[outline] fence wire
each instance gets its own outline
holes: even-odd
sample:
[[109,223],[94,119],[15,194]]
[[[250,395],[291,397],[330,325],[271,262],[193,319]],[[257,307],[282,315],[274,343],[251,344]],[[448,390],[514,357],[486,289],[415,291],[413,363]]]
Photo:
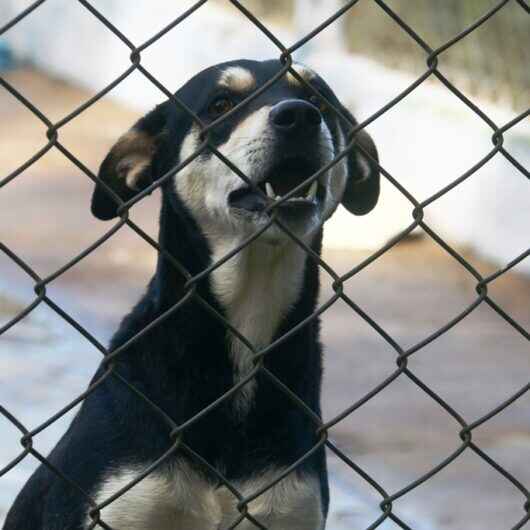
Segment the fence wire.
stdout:
[[[384,168],[377,164],[381,173],[411,204],[412,222],[385,245],[345,274],[339,275],[318,255],[298,238],[272,214],[269,223],[220,260],[193,277],[177,260],[130,219],[129,212],[134,205],[177,173],[203,152],[209,150],[252,187],[250,179],[216,149],[210,139],[210,131],[230,115],[246,105],[288,73],[294,76],[309,90],[326,100],[292,68],[292,54],[349,11],[360,0],[352,0],[298,41],[287,47],[247,8],[236,0],[229,0],[251,23],[277,47],[283,68],[271,79],[219,119],[207,126],[142,65],[142,53],[170,31],[178,31],[178,26],[209,0],[200,0],[144,43],[137,46],[87,0],[76,0],[86,9],[87,15],[94,17],[130,50],[130,66],[99,92],[55,124],[38,108],[6,80],[0,77],[0,84],[47,127],[45,145],[13,172],[0,180],[0,188],[6,186],[52,149],[58,150],[90,179],[104,188],[119,205],[119,220],[100,238],[49,276],[42,278],[29,264],[0,241],[1,251],[34,281],[35,299],[17,315],[0,328],[0,335],[14,326],[41,304],[46,304],[103,354],[105,373],[79,396],[37,427],[29,429],[0,404],[0,414],[20,432],[22,449],[19,455],[0,470],[1,478],[30,454],[73,489],[82,494],[91,508],[89,514],[92,521],[87,528],[112,528],[101,518],[101,510],[124,494],[177,452],[183,452],[209,470],[235,497],[240,515],[226,530],[234,529],[245,519],[258,528],[267,529],[249,513],[249,504],[295,470],[319,448],[325,446],[379,494],[381,514],[366,530],[378,528],[385,520],[392,520],[399,528],[412,529],[400,517],[396,502],[458,459],[466,451],[472,451],[513,485],[521,494],[521,518],[510,530],[522,529],[530,519],[530,492],[520,481],[473,441],[473,431],[511,405],[530,389],[530,382],[486,414],[469,423],[445,400],[409,369],[408,359],[464,319],[480,305],[486,304],[524,338],[530,340],[530,333],[500,306],[489,294],[490,285],[530,255],[530,248],[486,278],[423,220],[426,208],[471,177],[493,157],[504,156],[525,177],[530,180],[530,173],[504,146],[504,134],[530,115],[530,108],[505,124],[496,124],[485,112],[469,99],[437,69],[444,53],[500,12],[509,4],[520,6],[522,17],[530,14],[530,5],[524,0],[501,0],[466,29],[439,47],[434,49],[383,0],[372,0],[395,24],[396,31],[404,31],[425,55],[426,69],[413,83],[366,120],[352,128],[347,146],[329,165],[321,169],[273,205],[272,209],[316,179],[355,147],[354,135],[400,102],[430,77],[436,78],[491,129],[492,149],[470,168],[421,203]],[[124,202],[68,149],[60,142],[60,130],[99,100],[135,71],[139,72],[178,108],[189,114],[202,130],[204,141],[193,154],[132,199]],[[191,300],[195,300],[251,350],[255,368],[231,389],[193,417],[179,425],[137,388],[114,370],[115,360],[131,345]],[[34,448],[33,438],[75,407],[111,376],[147,404],[168,426],[167,451],[126,486],[99,504],[76,483],[76,476],[67,476]],[[111,352],[47,295],[49,285],[113,236],[125,225],[167,259],[179,274],[186,277],[185,293],[180,301],[126,342]],[[334,295],[307,318],[267,347],[258,350],[235,328],[197,293],[197,283],[255,239],[273,223],[284,232],[333,279]],[[259,373],[265,376],[305,414],[313,421],[319,442],[268,484],[245,496],[218,470],[183,441],[183,433],[195,423],[236,393]],[[396,368],[393,373],[335,417],[324,421],[264,366],[263,360],[270,350],[323,313],[340,298],[378,333],[395,352]],[[392,248],[416,228],[420,228],[476,281],[476,299],[446,324],[407,350],[344,292],[344,283]],[[341,450],[328,437],[328,430],[364,405],[400,377],[407,378],[442,408],[456,423],[457,433],[461,441],[457,449],[427,472],[398,491],[389,492]],[[38,8],[47,0],[38,0],[0,29],[0,37],[28,16],[38,16]],[[342,119],[347,120],[336,107],[326,102]]]

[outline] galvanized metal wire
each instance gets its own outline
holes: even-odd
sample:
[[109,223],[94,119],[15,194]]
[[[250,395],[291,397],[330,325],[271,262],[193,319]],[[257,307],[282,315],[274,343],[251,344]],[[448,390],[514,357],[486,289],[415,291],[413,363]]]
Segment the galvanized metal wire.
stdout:
[[[530,255],[529,248],[490,276],[483,277],[468,260],[438,234],[424,219],[425,209],[443,196],[456,190],[494,157],[503,157],[513,165],[523,178],[530,180],[529,172],[504,145],[504,134],[530,115],[530,108],[506,124],[497,124],[438,70],[438,64],[444,53],[511,4],[521,8],[521,17],[530,15],[530,6],[523,0],[503,0],[498,2],[466,29],[439,47],[434,49],[383,0],[372,0],[395,24],[395,31],[405,32],[425,55],[426,70],[403,91],[363,122],[355,125],[328,101],[328,105],[351,129],[348,144],[335,159],[282,198],[282,202],[316,179],[355,148],[355,135],[404,99],[429,78],[436,78],[491,129],[492,149],[470,168],[431,196],[420,202],[393,176],[378,163],[382,176],[410,202],[412,218],[410,225],[393,237],[390,241],[345,274],[340,275],[275,217],[273,205],[269,223],[218,261],[194,276],[165,249],[130,219],[129,212],[138,202],[175,175],[205,150],[209,150],[249,185],[254,186],[245,174],[214,147],[209,132],[230,115],[249,103],[289,72],[312,92],[325,99],[292,68],[292,54],[349,11],[360,0],[351,0],[325,21],[315,21],[315,29],[290,46],[282,43],[259,18],[237,0],[229,0],[253,25],[277,47],[283,68],[230,112],[207,126],[142,64],[142,53],[169,31],[179,31],[178,25],[206,4],[208,0],[200,0],[144,43],[135,44],[87,0],[77,0],[86,10],[86,15],[95,18],[130,50],[130,64],[118,77],[65,117],[54,123],[35,105],[5,79],[0,76],[0,85],[47,127],[43,146],[24,163],[0,180],[0,188],[5,187],[52,149],[58,150],[90,179],[104,188],[118,204],[119,220],[101,237],[50,275],[42,278],[30,265],[0,241],[0,250],[34,282],[35,299],[0,329],[0,335],[16,325],[41,304],[45,304],[102,353],[105,371],[85,391],[38,426],[29,428],[0,404],[0,414],[20,432],[22,449],[19,455],[0,469],[0,479],[30,454],[84,497],[90,506],[91,527],[110,528],[101,517],[101,510],[124,494],[177,452],[183,452],[207,468],[235,497],[240,515],[226,530],[235,529],[245,518],[257,528],[266,528],[249,513],[249,503],[294,471],[320,447],[325,446],[380,495],[381,514],[366,530],[376,529],[388,518],[401,528],[410,529],[400,516],[397,501],[453,463],[466,451],[472,451],[514,486],[521,494],[520,520],[511,530],[523,528],[530,519],[530,494],[528,488],[472,440],[474,431],[523,396],[530,388],[530,382],[483,416],[469,422],[443,398],[409,368],[407,360],[463,320],[480,306],[486,304],[526,340],[530,340],[530,333],[497,303],[488,291],[491,284]],[[61,129],[98,101],[135,71],[140,73],[179,109],[187,113],[201,129],[203,141],[194,153],[129,201],[124,202],[68,149],[61,142]],[[232,388],[183,424],[177,424],[143,393],[114,370],[116,359],[132,344],[191,300],[196,301],[252,352],[254,368]],[[197,283],[255,239],[273,223],[285,232],[333,281],[333,295],[310,316],[265,348],[257,349],[236,329],[197,293]],[[132,399],[142,400],[167,426],[167,451],[118,492],[98,504],[76,482],[76,476],[67,476],[35,449],[33,441],[36,436],[79,404],[109,377],[130,389]],[[112,351],[105,346],[48,295],[49,285],[116,234],[126,225],[165,258],[185,280],[185,293],[178,302],[128,341]],[[260,372],[313,422],[319,442],[271,482],[246,497],[218,470],[182,441],[182,435],[192,425],[239,391]],[[392,373],[349,407],[334,417],[324,421],[263,365],[264,356],[294,333],[322,314],[340,298],[394,350],[396,367]],[[476,299],[441,327],[413,346],[405,348],[343,291],[345,283],[387,252],[416,228],[422,230],[475,281]],[[457,447],[433,468],[398,491],[389,492],[329,439],[328,433],[331,428],[382,392],[399,378],[407,378],[455,421],[455,436],[459,441]],[[0,37],[28,16],[38,16],[38,8],[47,0],[38,0],[0,29]]]

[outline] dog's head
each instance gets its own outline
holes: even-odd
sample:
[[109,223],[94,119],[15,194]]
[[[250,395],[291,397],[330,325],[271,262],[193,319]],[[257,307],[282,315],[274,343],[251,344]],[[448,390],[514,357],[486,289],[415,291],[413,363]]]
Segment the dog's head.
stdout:
[[[341,203],[352,213],[360,215],[369,212],[376,204],[379,193],[379,177],[376,148],[370,138],[363,130],[356,135],[357,147],[313,181],[301,185],[343,151],[348,144],[350,131],[356,123],[325,82],[313,70],[294,64],[297,73],[349,119],[350,124],[289,72],[254,99],[211,128],[209,134],[210,143],[249,179],[251,186],[208,148],[177,172],[164,186],[164,193],[172,194],[172,204],[184,204],[206,235],[230,234],[249,235],[267,223],[273,211],[277,218],[300,237],[306,238],[314,234]],[[201,129],[188,113],[169,101],[157,107],[143,118],[115,144],[101,166],[99,176],[125,202],[154,181],[193,155],[203,144]],[[222,117],[282,69],[279,61],[255,61],[239,60],[205,69],[183,86],[175,95],[207,125]],[[101,186],[97,186],[92,200],[92,211],[99,219],[110,219],[117,215],[117,204]],[[273,224],[260,236],[270,242],[284,241],[285,235]],[[271,210],[270,205],[300,185],[299,190],[290,198]]]

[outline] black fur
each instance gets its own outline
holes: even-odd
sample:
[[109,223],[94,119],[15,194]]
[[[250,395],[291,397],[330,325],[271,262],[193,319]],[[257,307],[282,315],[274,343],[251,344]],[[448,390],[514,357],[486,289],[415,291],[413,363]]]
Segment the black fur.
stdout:
[[[193,298],[115,358],[114,371],[131,383],[179,424],[194,416],[234,385],[233,367],[229,357],[226,329]],[[92,494],[108,471],[121,465],[136,464],[143,467],[155,461],[171,446],[170,429],[147,404],[113,376],[108,376],[85,400],[68,430],[49,456],[49,461],[87,493]],[[248,416],[242,421],[233,414],[232,400],[225,401],[184,432],[183,441],[231,480],[254,475],[271,466],[289,466],[318,443],[315,424],[260,372],[257,377],[257,390]],[[22,490],[7,517],[4,530],[80,530],[89,508],[86,498],[42,464]],[[319,416],[322,363],[318,317],[268,354],[264,360],[265,366]],[[164,186],[160,220],[159,243],[193,275],[210,265],[210,249],[197,224],[176,195],[169,180]],[[169,260],[160,256],[155,274],[141,300],[121,324],[110,345],[111,351],[138,333],[182,298],[185,280]],[[191,125],[191,119],[167,101],[136,123],[136,129],[156,138],[152,163],[139,180],[143,186],[158,178],[178,163],[178,147]],[[315,311],[319,292],[318,267],[308,258],[300,296],[275,333],[277,339]],[[207,88],[213,85],[221,67],[213,67],[198,75],[176,94],[203,118],[210,94]],[[324,451],[320,449],[300,467],[320,479],[323,510],[327,513],[329,495]],[[371,188],[350,197],[348,206],[357,213],[364,213],[375,204],[379,188],[377,174],[363,184]],[[100,177],[125,201],[136,193],[116,180],[112,151],[102,164]],[[109,219],[116,215],[116,202],[98,185],[93,198],[92,209],[99,218]],[[245,66],[254,72],[260,84],[281,67],[277,61],[264,62],[238,61],[230,64]],[[279,84],[252,103],[244,113],[268,101],[280,99],[287,86]],[[220,313],[224,312],[205,278],[198,286],[198,293]],[[230,132],[231,123],[226,123],[214,132],[219,146]],[[329,88],[320,80],[318,87],[334,102],[339,103]],[[313,251],[320,253],[322,230],[312,242]],[[105,370],[102,365],[94,376],[92,383],[104,376]],[[173,455],[161,466],[166,468],[177,455]],[[236,114],[231,125],[242,117]],[[202,470],[214,482],[215,477]],[[338,121],[329,126],[338,127]]]

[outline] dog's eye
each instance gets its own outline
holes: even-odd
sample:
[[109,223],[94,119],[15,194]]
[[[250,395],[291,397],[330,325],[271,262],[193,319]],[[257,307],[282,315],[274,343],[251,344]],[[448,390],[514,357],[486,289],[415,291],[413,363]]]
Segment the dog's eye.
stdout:
[[229,111],[234,107],[234,102],[227,97],[220,97],[212,102],[208,108],[208,111],[210,115],[215,117],[224,114]]
[[324,112],[327,110],[327,106],[324,100],[320,97],[316,95],[312,95],[309,99],[310,102],[322,112]]

